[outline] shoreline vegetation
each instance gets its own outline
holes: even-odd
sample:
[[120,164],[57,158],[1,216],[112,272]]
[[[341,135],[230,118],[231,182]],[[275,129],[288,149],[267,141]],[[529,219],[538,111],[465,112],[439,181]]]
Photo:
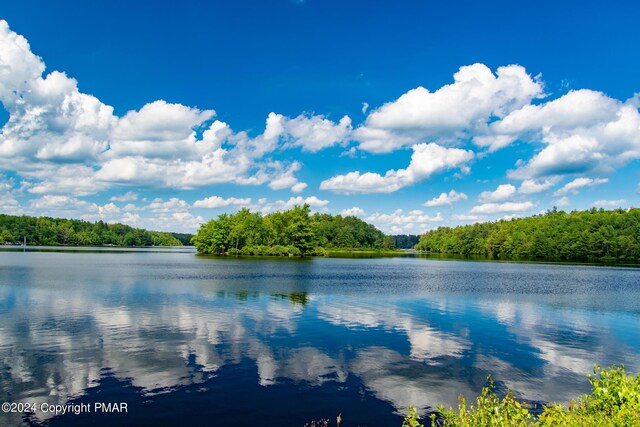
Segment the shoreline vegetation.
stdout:
[[566,213],[555,208],[543,214],[525,218],[479,223],[456,227],[441,227],[423,234],[414,249],[435,254],[475,256],[507,260],[514,259],[538,261],[550,260],[557,261],[578,261],[614,263],[638,263],[640,259],[640,208],[608,210],[596,209]]
[[283,212],[274,212],[266,215],[244,208],[233,214],[223,214],[202,225],[196,234],[149,231],[120,224],[45,217],[16,216],[0,214],[0,245],[22,245],[25,237],[28,246],[91,246],[138,247],[194,245],[200,255],[242,256],[339,257],[359,256],[368,257],[406,255],[410,253],[438,258],[495,260],[531,262],[581,262],[607,264],[636,265],[640,263],[640,209],[630,209],[574,211],[568,213],[555,209],[531,217],[480,223],[455,227],[440,227],[420,235],[386,235],[375,227],[356,217],[315,213],[311,215],[309,205],[302,205]]
[[191,240],[199,254],[205,254],[235,256],[241,255],[276,256],[328,256],[351,253],[402,253],[394,250],[395,243],[392,236],[386,236],[374,226],[352,216],[346,216],[315,213],[311,216],[309,204],[304,204],[285,211],[274,212],[263,216],[260,212],[252,212],[245,207],[234,214],[222,214],[202,226]]
[[152,231],[136,228],[121,224],[109,224],[102,221],[90,222],[81,220],[44,217],[18,216],[0,214],[0,245],[22,245],[26,238],[27,245],[32,246],[104,246],[127,247],[174,246],[182,246],[188,243],[191,235],[186,234]]
[[[606,427],[640,426],[640,374],[633,375],[625,371],[623,366],[603,369],[596,365],[593,375],[587,375],[592,388],[590,394],[584,395],[566,405],[554,403],[544,406],[541,413],[537,416],[530,412],[526,404],[517,401],[510,390],[502,399],[495,392],[493,381],[489,378],[489,385],[482,390],[475,403],[468,405],[464,397],[460,395],[458,409],[446,409],[442,406],[438,406],[436,411],[424,417],[434,426],[446,427],[498,426],[529,427]],[[402,427],[424,427],[414,406],[410,406]]]

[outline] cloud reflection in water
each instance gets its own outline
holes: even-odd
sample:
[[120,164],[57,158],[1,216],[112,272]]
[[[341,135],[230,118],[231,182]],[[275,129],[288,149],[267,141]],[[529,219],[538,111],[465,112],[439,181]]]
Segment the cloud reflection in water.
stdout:
[[[374,397],[390,404],[401,414],[410,403],[425,409],[439,403],[455,406],[458,394],[476,395],[490,373],[500,386],[512,388],[520,397],[533,401],[566,401],[587,388],[585,376],[595,364],[625,363],[630,370],[639,370],[640,336],[630,327],[639,317],[637,308],[620,312],[616,307],[589,309],[582,298],[577,306],[550,303],[546,296],[462,292],[455,286],[472,263],[438,262],[415,259],[392,262],[385,260],[315,260],[304,263],[275,261],[237,262],[197,259],[190,254],[173,254],[171,266],[161,257],[120,254],[87,254],[92,263],[83,268],[76,258],[81,255],[38,254],[32,265],[24,258],[0,261],[0,355],[3,367],[1,380],[3,400],[62,404],[84,395],[107,374],[127,380],[149,399],[189,386],[211,384],[223,368],[251,363],[260,387],[324,388],[329,384],[363,388]],[[602,280],[605,275],[637,284],[638,271],[585,267],[592,280]],[[450,293],[425,287],[420,271],[426,267],[450,281]],[[493,275],[510,265],[475,263],[480,278],[483,268]],[[536,267],[520,266],[522,280],[535,280]],[[546,271],[557,269],[558,283],[566,281],[566,270],[549,265]],[[381,266],[396,271],[397,283],[382,273]],[[189,279],[174,277],[182,268],[192,273]],[[357,280],[347,278],[355,268]],[[351,292],[350,279],[359,292]],[[413,282],[406,283],[407,274],[412,274]]]

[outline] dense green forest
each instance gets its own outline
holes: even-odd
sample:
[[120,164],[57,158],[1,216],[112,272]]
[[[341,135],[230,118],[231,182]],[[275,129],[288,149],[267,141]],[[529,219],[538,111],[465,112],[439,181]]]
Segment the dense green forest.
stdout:
[[191,240],[201,254],[285,255],[326,255],[326,250],[336,248],[363,249],[393,249],[393,239],[373,226],[353,216],[335,216],[317,213],[310,215],[310,206],[305,204],[282,212],[276,212],[263,216],[258,212],[253,212],[245,208],[234,214],[223,214],[201,226],[197,234]]
[[419,241],[420,235],[394,235],[390,237],[392,237],[394,241],[394,247],[398,249],[410,249],[414,248]]
[[121,224],[110,224],[100,221],[94,223],[80,220],[66,219],[58,219],[46,217],[15,216],[0,214],[0,244],[13,244],[22,242],[25,237],[28,245],[66,245],[89,246],[111,245],[118,246],[181,246],[182,242],[170,233],[164,232],[149,231],[135,228]]
[[453,228],[442,227],[422,235],[415,249],[440,253],[457,254],[474,254],[505,258],[518,258],[570,260],[640,262],[640,209],[606,211],[602,210],[576,211],[568,213],[554,209],[546,213],[527,218],[481,223]]
[[175,238],[183,244],[181,245],[190,245],[191,239],[193,236],[192,234],[184,233],[169,233]]

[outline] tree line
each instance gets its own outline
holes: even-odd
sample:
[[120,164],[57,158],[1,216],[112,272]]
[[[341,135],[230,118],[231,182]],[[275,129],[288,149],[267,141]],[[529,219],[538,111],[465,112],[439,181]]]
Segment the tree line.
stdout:
[[286,211],[274,212],[264,216],[259,212],[252,212],[246,207],[234,214],[223,214],[203,225],[192,239],[199,253],[207,254],[254,255],[326,255],[326,250],[335,248],[362,249],[393,249],[393,238],[385,235],[375,227],[353,216],[345,216],[315,213],[311,216],[309,204],[305,204]]
[[414,248],[419,241],[420,235],[407,235],[403,234],[401,235],[395,235],[391,236],[394,242],[394,247],[398,249],[410,249]]
[[596,210],[564,212],[555,208],[546,213],[526,218],[480,223],[452,228],[442,227],[428,232],[421,236],[415,249],[440,253],[472,255],[482,255],[495,257],[585,261],[605,261],[636,262],[640,261],[640,209]]
[[25,237],[28,245],[54,245],[93,246],[111,245],[116,246],[181,246],[182,242],[170,233],[144,230],[121,224],[109,224],[102,221],[92,222],[70,219],[59,219],[47,217],[16,216],[0,214],[0,244],[13,244],[22,243]]
[[178,233],[172,232],[171,235],[181,242],[182,245],[190,245],[191,237],[192,239],[193,235],[188,233]]

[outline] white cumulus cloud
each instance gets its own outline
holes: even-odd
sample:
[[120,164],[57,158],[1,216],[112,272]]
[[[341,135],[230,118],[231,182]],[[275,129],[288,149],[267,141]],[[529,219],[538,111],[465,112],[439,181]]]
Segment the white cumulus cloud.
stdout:
[[451,205],[456,202],[467,199],[469,197],[464,193],[460,192],[456,192],[453,188],[449,193],[442,192],[439,196],[432,199],[424,203],[423,202],[423,206],[430,207],[447,205]]
[[503,213],[522,212],[527,211],[531,209],[536,206],[533,202],[527,201],[523,202],[506,202],[501,204],[495,203],[486,203],[479,205],[473,207],[470,212],[472,214],[490,214]]
[[[298,193],[306,187],[292,175],[300,167],[294,162],[265,159],[267,155],[286,145],[299,146],[314,152],[327,146],[345,143],[351,130],[351,120],[346,116],[336,124],[322,116],[302,116],[292,119],[273,113],[268,115],[264,133],[252,138],[245,132],[234,133],[226,123],[214,119],[215,112],[160,100],[149,103],[120,117],[114,115],[114,109],[93,96],[79,91],[76,80],[57,70],[46,74],[44,61],[33,53],[26,39],[12,31],[5,20],[0,20],[0,100],[10,116],[0,135],[0,167],[11,170],[32,181],[31,192],[35,194],[51,193],[88,195],[117,186],[136,186],[187,189],[222,183],[249,185],[271,184],[275,188],[289,188]],[[61,166],[75,171],[67,176],[57,172]]]
[[298,146],[309,152],[317,152],[321,150],[339,144],[348,143],[352,129],[351,120],[348,116],[344,116],[338,123],[336,123],[320,115],[313,116],[301,115],[295,118],[291,119],[280,116],[282,121],[283,134],[285,138],[290,146]]
[[173,197],[166,201],[160,198],[155,199],[146,207],[155,212],[173,212],[177,211],[186,210],[190,208],[190,204],[180,198]]
[[585,187],[590,187],[600,185],[608,182],[608,178],[599,178],[595,179],[582,177],[584,178],[578,178],[568,183],[554,193],[555,196],[561,196],[570,193],[574,194],[578,194],[580,190]]
[[547,190],[554,186],[558,181],[558,179],[550,178],[552,179],[546,179],[542,181],[537,181],[532,179],[528,179],[523,181],[518,189],[518,193],[523,194],[530,194],[539,193]]
[[278,174],[273,174],[274,176],[270,180],[268,185],[272,190],[289,189],[295,193],[301,193],[307,186],[307,184],[299,181],[294,174],[301,169],[301,164],[298,162],[293,162],[290,166]]
[[435,215],[429,215],[421,210],[414,210],[406,212],[402,209],[398,209],[391,214],[379,213],[371,214],[364,219],[386,233],[397,234],[420,234],[429,229],[432,223],[436,223],[444,221],[444,217],[439,212]]
[[618,199],[616,200],[599,200],[594,202],[593,205],[594,207],[603,208],[616,208],[623,207],[627,205],[627,201],[624,199]]
[[491,130],[496,133],[534,142],[542,142],[546,146],[526,163],[510,174],[514,178],[528,178],[593,172],[603,174],[611,174],[616,168],[640,157],[640,115],[635,97],[625,102],[611,98],[602,93],[585,89],[570,92],[557,99],[538,105],[527,105],[491,125]]
[[26,39],[10,30],[6,21],[0,19],[0,100],[10,116],[9,121],[4,125],[0,139],[0,165],[12,170],[20,169],[27,162],[48,161],[55,162],[59,161],[68,162],[93,160],[107,149],[109,133],[117,121],[113,113],[113,108],[102,103],[95,97],[79,92],[76,81],[55,70],[43,77],[45,67],[41,59],[32,53]]
[[554,201],[553,204],[558,207],[566,207],[570,205],[571,204],[570,199],[566,196],[564,196]]
[[455,221],[474,222],[478,222],[483,220],[484,218],[478,215],[462,214],[452,214],[451,219]]
[[365,211],[359,207],[354,207],[347,209],[342,210],[339,215],[346,216],[361,216],[365,215]]
[[250,198],[240,198],[230,197],[226,199],[219,196],[211,196],[204,199],[197,200],[193,203],[193,207],[200,208],[216,208],[228,206],[232,205],[243,206],[248,205],[252,202]]
[[273,202],[268,202],[266,198],[259,199],[257,205],[252,206],[252,210],[259,211],[265,214],[276,211],[283,211],[288,210],[297,205],[300,206],[307,204],[314,210],[325,210],[330,201],[321,199],[315,196],[310,196],[305,198],[301,196],[295,196],[297,197],[292,197],[287,200],[277,200]]
[[503,184],[498,186],[496,190],[492,191],[485,191],[479,194],[479,200],[482,202],[493,202],[506,200],[516,194],[516,189],[514,185],[508,184]]
[[336,176],[322,182],[320,186],[321,190],[330,190],[335,192],[348,194],[357,193],[387,193],[396,191],[404,187],[412,185],[429,178],[436,173],[462,166],[474,157],[474,152],[456,148],[446,148],[434,143],[413,145],[413,152],[409,166],[405,169],[389,170],[384,175],[368,172],[362,174],[358,171]]
[[542,96],[543,90],[541,83],[529,75],[522,66],[512,65],[498,68],[495,74],[485,65],[480,63],[462,67],[454,75],[454,83],[444,86],[433,92],[423,87],[419,87],[404,94],[396,100],[388,103],[370,113],[367,118],[365,125],[356,131],[355,138],[360,141],[360,149],[373,152],[390,152],[402,146],[412,144],[424,139],[439,140],[448,140],[468,137],[483,130],[491,118],[500,118],[530,103],[532,99]]
[[115,202],[129,202],[137,200],[138,196],[137,194],[131,191],[126,192],[126,193],[119,196],[114,196],[109,199],[110,201]]

